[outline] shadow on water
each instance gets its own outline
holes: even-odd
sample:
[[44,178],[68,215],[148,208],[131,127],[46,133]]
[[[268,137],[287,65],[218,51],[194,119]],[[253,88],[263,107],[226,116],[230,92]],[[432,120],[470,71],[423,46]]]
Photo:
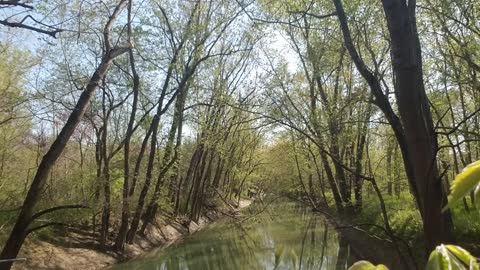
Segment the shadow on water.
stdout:
[[[166,270],[219,270],[230,269],[234,270],[257,269],[279,270],[284,269],[345,269],[357,260],[349,247],[347,240],[339,235],[326,221],[322,216],[311,212],[308,208],[294,202],[279,202],[271,205],[264,211],[241,223],[225,220],[212,225],[205,229],[192,235],[173,245],[152,252],[142,257],[123,264],[116,265],[112,269],[121,270],[139,269]],[[245,211],[253,213],[262,207],[251,206]]]

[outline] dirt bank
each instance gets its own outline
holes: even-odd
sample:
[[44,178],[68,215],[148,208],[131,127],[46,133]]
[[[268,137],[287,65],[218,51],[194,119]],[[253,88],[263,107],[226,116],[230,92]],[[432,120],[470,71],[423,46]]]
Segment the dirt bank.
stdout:
[[137,236],[134,243],[126,247],[126,254],[121,255],[111,251],[104,252],[98,251],[98,244],[95,240],[96,237],[86,230],[71,228],[61,235],[51,236],[41,240],[27,240],[22,249],[18,257],[21,258],[26,258],[26,261],[14,263],[13,269],[33,269],[37,270],[48,269],[65,269],[72,270],[101,269],[117,263],[143,254],[157,247],[168,245],[174,242],[183,236],[199,230],[203,228],[207,225],[227,215],[238,214],[239,210],[250,205],[252,201],[246,200],[241,200],[239,206],[235,209],[229,209],[213,210],[209,211],[200,218],[198,222],[186,222],[186,220],[180,218],[165,220],[165,218],[158,218],[155,225],[148,226],[146,230],[145,236]]

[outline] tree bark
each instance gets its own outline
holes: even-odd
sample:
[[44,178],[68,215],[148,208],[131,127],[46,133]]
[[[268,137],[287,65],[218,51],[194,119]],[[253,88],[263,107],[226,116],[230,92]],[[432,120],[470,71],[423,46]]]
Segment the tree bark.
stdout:
[[415,1],[408,2],[408,7],[405,1],[395,0],[383,0],[382,3],[386,17],[392,45],[392,61],[395,80],[395,90],[399,112],[405,133],[406,141],[409,147],[409,153],[417,190],[420,196],[418,200],[420,211],[423,215],[424,231],[426,239],[426,247],[428,252],[432,250],[438,245],[452,240],[452,221],[449,213],[442,214],[442,208],[447,204],[447,199],[442,187],[437,166],[437,158],[438,144],[429,105],[424,86],[420,43],[416,27],[415,8]]

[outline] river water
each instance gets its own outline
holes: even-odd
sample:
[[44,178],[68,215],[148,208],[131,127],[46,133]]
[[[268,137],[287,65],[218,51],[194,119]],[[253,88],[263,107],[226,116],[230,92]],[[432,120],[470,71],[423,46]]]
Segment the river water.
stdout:
[[167,247],[155,250],[142,257],[113,267],[116,270],[146,269],[153,270],[248,270],[263,269],[267,270],[294,269],[347,269],[347,265],[356,260],[351,253],[348,245],[326,221],[323,217],[313,212],[308,208],[293,202],[280,202],[271,204],[267,207],[260,204],[255,204],[243,210],[244,214],[240,219],[247,219],[240,222],[230,219],[223,219]]

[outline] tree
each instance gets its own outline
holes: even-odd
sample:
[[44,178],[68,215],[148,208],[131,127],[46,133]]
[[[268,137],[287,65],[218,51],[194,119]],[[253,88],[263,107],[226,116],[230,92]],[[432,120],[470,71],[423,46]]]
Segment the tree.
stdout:
[[26,103],[26,98],[23,92],[22,86],[24,83],[24,77],[29,67],[27,63],[28,55],[24,52],[12,48],[12,45],[7,43],[3,44],[0,44],[0,59],[2,63],[0,67],[0,77],[2,78],[0,82],[0,94],[1,98],[0,103],[0,126],[4,125],[18,117],[22,117],[21,113],[22,111],[22,104]]
[[[37,218],[43,214],[46,210],[35,213],[34,208],[40,199],[42,191],[47,179],[48,175],[56,161],[63,151],[66,144],[72,135],[75,129],[86,110],[95,91],[107,72],[114,59],[127,51],[130,47],[112,47],[110,36],[110,31],[115,21],[126,4],[127,0],[121,0],[105,25],[103,33],[105,46],[105,52],[99,65],[79,98],[74,110],[70,115],[64,127],[43,157],[23,204],[22,208],[17,218],[17,220],[3,249],[0,258],[6,260],[15,258],[28,234],[32,229],[28,229],[29,225]],[[10,269],[12,262],[1,264],[1,269]]]
[[364,63],[353,44],[346,16],[341,1],[333,0],[341,26],[345,44],[351,57],[357,68],[369,85],[378,107],[382,110],[393,129],[403,155],[404,165],[411,188],[415,196],[423,220],[428,252],[440,243],[450,240],[451,236],[452,222],[449,213],[442,214],[441,210],[446,202],[446,195],[443,191],[438,171],[436,159],[438,148],[437,138],[434,129],[433,122],[423,82],[421,53],[415,17],[415,2],[390,1],[382,1],[392,45],[392,62],[395,79],[394,85],[400,117],[396,115],[383,91],[379,80]]

